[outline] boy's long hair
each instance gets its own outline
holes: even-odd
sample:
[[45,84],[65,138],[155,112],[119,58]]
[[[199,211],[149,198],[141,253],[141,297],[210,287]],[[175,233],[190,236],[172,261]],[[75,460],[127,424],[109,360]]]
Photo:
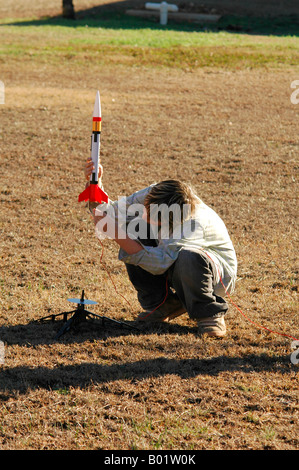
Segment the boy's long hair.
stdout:
[[196,203],[198,203],[198,198],[187,184],[177,180],[165,180],[154,185],[145,198],[144,205],[149,216],[152,218],[154,211],[158,212],[158,221],[161,222],[161,212],[159,212],[159,208],[165,206],[179,209],[179,221],[177,216],[174,218],[175,211],[169,211],[169,224],[171,229],[173,229],[174,224],[184,222],[187,218],[191,217],[195,210]]

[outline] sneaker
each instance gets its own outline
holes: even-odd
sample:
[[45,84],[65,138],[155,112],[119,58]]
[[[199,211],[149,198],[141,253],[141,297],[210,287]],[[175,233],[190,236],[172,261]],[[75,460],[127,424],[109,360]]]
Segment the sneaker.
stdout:
[[224,337],[226,334],[226,327],[225,323],[224,316],[220,316],[222,317],[214,317],[206,318],[198,320],[198,330],[199,334],[207,334],[208,336],[215,337]]
[[174,295],[170,295],[167,299],[164,304],[152,311],[148,311],[142,312],[138,315],[137,320],[138,321],[158,322],[162,322],[166,320],[170,320],[179,316],[186,312],[186,310],[181,303],[178,298]]

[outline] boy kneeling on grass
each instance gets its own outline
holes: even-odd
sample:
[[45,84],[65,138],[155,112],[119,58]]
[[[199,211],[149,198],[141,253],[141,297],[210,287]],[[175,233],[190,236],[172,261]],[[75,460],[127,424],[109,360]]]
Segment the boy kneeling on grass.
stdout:
[[[224,299],[226,292],[231,293],[235,285],[237,269],[237,261],[235,251],[227,230],[221,218],[195,195],[189,186],[177,180],[167,180],[150,186],[124,198],[99,205],[94,212],[94,220],[96,227],[96,233],[99,238],[107,236],[115,240],[120,246],[119,257],[125,264],[129,278],[137,292],[138,299],[144,311],[137,316],[137,321],[150,322],[162,322],[186,313],[198,323],[199,333],[222,338],[227,333],[224,317],[229,307]],[[85,177],[89,180],[93,167],[92,159],[88,159],[85,168]],[[104,171],[100,165],[99,172],[99,186]]]

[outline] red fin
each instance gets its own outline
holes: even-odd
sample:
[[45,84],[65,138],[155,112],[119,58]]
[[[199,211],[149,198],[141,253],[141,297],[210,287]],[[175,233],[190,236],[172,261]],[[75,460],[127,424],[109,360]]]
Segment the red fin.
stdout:
[[89,185],[79,196],[78,198],[78,202],[87,201],[89,200],[90,195],[90,191],[89,187],[90,189]]
[[86,188],[79,196],[78,198],[78,202],[86,201],[102,203],[103,202],[108,202],[108,196],[98,185],[92,184]]
[[108,197],[106,193],[97,185],[90,185],[90,199],[89,197],[90,202],[96,202],[100,203],[104,202],[108,202]]

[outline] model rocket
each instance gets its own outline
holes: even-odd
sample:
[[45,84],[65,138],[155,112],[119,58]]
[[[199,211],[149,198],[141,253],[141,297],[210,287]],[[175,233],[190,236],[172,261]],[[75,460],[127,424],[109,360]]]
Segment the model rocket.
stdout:
[[88,201],[90,206],[95,206],[103,202],[108,202],[108,196],[98,185],[99,162],[100,160],[100,146],[101,124],[101,114],[100,95],[98,90],[96,95],[92,123],[91,148],[91,156],[93,163],[94,169],[90,177],[90,183],[88,187],[79,195],[78,202]]

